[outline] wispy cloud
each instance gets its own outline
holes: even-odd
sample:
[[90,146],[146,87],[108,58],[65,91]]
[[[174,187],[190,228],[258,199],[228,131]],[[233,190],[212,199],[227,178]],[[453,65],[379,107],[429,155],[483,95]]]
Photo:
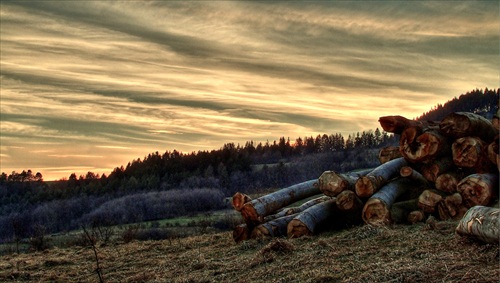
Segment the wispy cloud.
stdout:
[[458,2],[434,1],[316,1],[269,2],[220,1],[3,1],[1,12],[1,171],[45,168],[43,174],[55,179],[72,168],[79,173],[89,171],[110,172],[113,168],[154,151],[172,150],[191,151],[218,148],[225,142],[266,141],[283,136],[294,137],[339,132],[347,134],[377,127],[378,116],[396,113],[414,118],[435,105],[474,88],[498,87],[499,35],[499,5],[496,1]]

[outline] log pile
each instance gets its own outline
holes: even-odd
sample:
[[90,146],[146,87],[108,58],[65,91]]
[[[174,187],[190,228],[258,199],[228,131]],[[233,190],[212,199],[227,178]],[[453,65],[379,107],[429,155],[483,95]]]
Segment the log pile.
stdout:
[[[430,216],[440,220],[461,220],[467,212],[478,219],[477,214],[486,211],[489,219],[498,214],[498,210],[494,213],[487,209],[469,212],[476,207],[488,207],[498,202],[498,188],[500,165],[499,151],[498,124],[473,113],[463,112],[450,113],[442,121],[421,121],[411,120],[401,116],[384,116],[379,119],[380,125],[386,131],[400,136],[399,146],[383,148],[379,154],[380,165],[375,168],[344,173],[332,171],[326,171],[316,179],[291,186],[252,200],[251,198],[241,193],[236,193],[233,198],[233,207],[240,212],[245,222],[234,229],[232,238],[237,242],[249,239],[284,236],[289,237],[298,237],[317,234],[326,229],[348,227],[361,224],[380,225],[421,222]],[[491,242],[491,234],[498,235],[498,229],[493,232],[490,224],[486,227],[487,231],[481,231],[481,221],[477,223],[469,219],[475,226],[471,227],[467,224],[457,227],[457,233],[463,235],[471,232],[478,238],[487,238]],[[311,199],[299,206],[293,206],[297,201]],[[495,220],[487,221],[498,223],[498,215]]]

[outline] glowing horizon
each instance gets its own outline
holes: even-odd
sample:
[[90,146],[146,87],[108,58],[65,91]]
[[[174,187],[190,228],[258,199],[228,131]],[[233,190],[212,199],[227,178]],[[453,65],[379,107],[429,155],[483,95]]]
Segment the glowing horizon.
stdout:
[[43,173],[45,181],[66,178],[72,173],[83,176],[89,171],[99,174],[108,174],[115,168],[154,152],[177,150],[185,153],[221,148],[224,143],[262,142],[276,140],[282,136],[292,138],[340,133],[346,137],[350,134],[378,128],[378,117],[386,115],[402,115],[413,119],[439,103],[443,103],[470,90],[499,87],[500,4],[494,1],[463,2],[407,1],[319,1],[267,2],[211,1],[196,2],[140,1],[105,2],[97,1],[5,1],[1,3],[0,172],[30,170]]

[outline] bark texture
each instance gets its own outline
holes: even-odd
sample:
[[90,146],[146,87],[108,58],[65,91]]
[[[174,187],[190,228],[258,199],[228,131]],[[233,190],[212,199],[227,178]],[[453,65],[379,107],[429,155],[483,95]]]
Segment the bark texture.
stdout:
[[355,184],[355,191],[358,196],[362,198],[370,197],[391,179],[399,175],[399,172],[402,167],[407,165],[407,161],[403,158],[398,158],[380,165],[375,168],[369,173],[365,176],[358,179]]
[[313,235],[322,229],[323,229],[325,224],[329,222],[339,211],[336,206],[336,199],[333,199],[323,202],[317,205],[313,206],[298,214],[294,219],[289,222],[287,229],[287,234],[289,238],[295,238],[304,236],[309,235]]
[[297,207],[291,207],[285,208],[281,210],[274,214],[267,216],[264,218],[264,222],[270,221],[279,218],[290,215],[299,213],[312,206],[327,200],[331,199],[331,197],[327,196],[320,196],[318,197],[310,200]]
[[291,186],[263,196],[246,203],[245,203],[240,211],[247,224],[257,225],[263,222],[265,216],[272,214],[276,211],[295,202],[321,193],[318,187],[318,179],[314,179]]
[[487,142],[493,141],[498,132],[494,127],[490,121],[483,117],[477,114],[468,112],[455,112],[449,114],[441,121],[439,125],[441,132],[447,136],[451,137],[455,139],[468,136],[476,136]]
[[456,233],[463,236],[474,238],[487,243],[499,243],[500,235],[499,228],[500,230],[500,209],[491,207],[479,206],[474,206],[469,209],[461,220],[456,228]]
[[292,214],[290,215],[284,216],[264,223],[260,224],[254,228],[251,234],[251,239],[259,239],[273,237],[287,236],[287,227],[289,223],[298,214]]

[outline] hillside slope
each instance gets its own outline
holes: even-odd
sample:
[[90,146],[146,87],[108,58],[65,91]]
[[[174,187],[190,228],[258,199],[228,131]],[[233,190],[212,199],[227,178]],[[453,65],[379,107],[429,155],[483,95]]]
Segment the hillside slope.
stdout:
[[[393,226],[376,228],[371,226],[362,226],[342,231],[324,233],[319,236],[294,239],[279,238],[268,241],[249,241],[238,244],[233,243],[230,233],[220,233],[173,240],[138,242],[106,246],[98,249],[105,282],[317,282],[499,282],[499,246],[480,244],[457,236],[454,232],[457,222],[439,222],[435,225],[421,224],[410,226]],[[0,260],[0,281],[13,282],[24,281],[49,282],[98,282],[93,252],[90,248],[53,249],[40,253],[3,256]]]

